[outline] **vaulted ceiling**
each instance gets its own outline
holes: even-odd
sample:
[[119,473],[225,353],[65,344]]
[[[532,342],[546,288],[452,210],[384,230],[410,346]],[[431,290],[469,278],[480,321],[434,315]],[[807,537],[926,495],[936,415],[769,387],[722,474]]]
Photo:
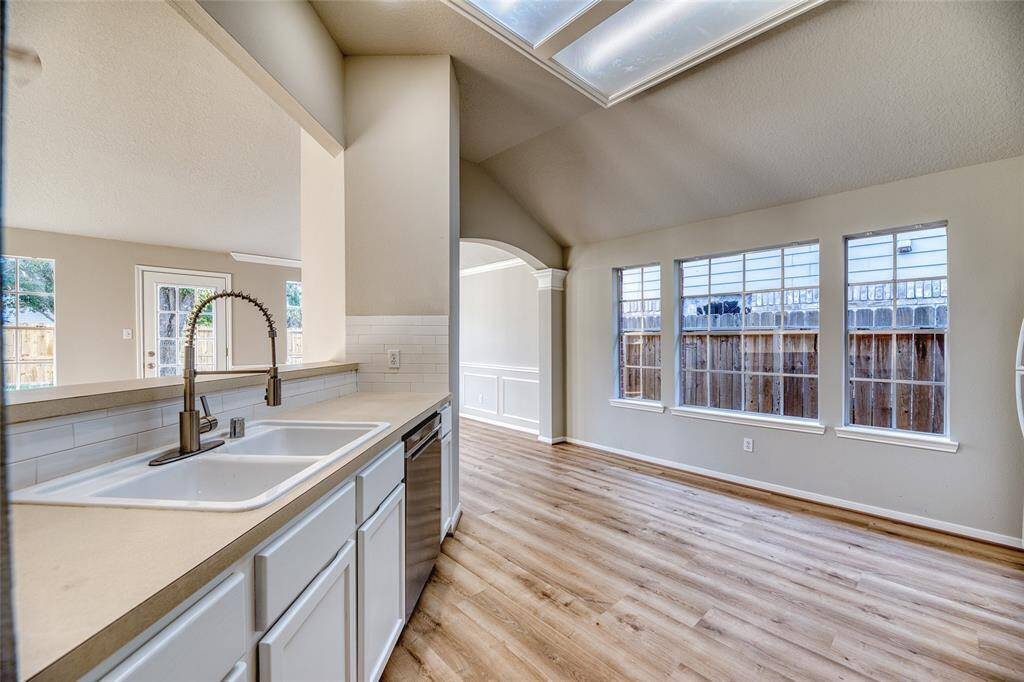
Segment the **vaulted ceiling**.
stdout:
[[1024,2],[831,2],[632,99],[605,110],[439,1],[372,1],[313,3],[344,54],[452,54],[462,96],[462,156],[478,163],[502,185],[562,244],[574,245],[683,224],[1024,153]]

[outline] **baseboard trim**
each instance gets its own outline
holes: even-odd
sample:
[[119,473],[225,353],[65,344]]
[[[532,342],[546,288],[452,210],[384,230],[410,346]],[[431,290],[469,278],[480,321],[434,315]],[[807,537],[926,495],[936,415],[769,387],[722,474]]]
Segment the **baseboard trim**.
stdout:
[[739,485],[838,508],[862,513],[872,516],[909,525],[1017,549],[1024,549],[1023,539],[971,527],[857,502],[757,480],[620,449],[567,436],[566,442],[615,455]]
[[552,438],[548,438],[543,436],[538,435],[537,439],[538,441],[548,445],[552,445],[562,443],[567,441],[566,437],[562,436]]
[[538,435],[538,430],[489,418],[484,417],[466,412],[460,411],[458,417],[465,418],[495,426],[506,428],[517,431],[534,435]]

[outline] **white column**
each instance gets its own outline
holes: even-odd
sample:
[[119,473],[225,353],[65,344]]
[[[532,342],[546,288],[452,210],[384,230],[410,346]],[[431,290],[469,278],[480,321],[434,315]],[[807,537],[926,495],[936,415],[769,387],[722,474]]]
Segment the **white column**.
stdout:
[[539,309],[539,372],[540,384],[539,407],[539,440],[546,443],[556,443],[565,441],[566,406],[565,401],[565,307],[564,289],[567,271],[551,268],[533,272],[538,281]]

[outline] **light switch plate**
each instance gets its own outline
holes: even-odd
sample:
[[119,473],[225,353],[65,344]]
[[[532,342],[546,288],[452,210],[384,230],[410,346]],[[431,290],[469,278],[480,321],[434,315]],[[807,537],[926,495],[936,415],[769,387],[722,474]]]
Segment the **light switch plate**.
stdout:
[[401,363],[399,350],[387,350],[387,367],[395,369],[400,368]]
[[133,330],[130,328],[122,328],[122,338],[125,340],[131,340],[133,337]]

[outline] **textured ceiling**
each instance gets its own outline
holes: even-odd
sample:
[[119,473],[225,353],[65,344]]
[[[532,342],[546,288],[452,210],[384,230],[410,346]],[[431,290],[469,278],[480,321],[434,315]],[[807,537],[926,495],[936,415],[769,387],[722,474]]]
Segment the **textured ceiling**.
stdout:
[[407,55],[448,54],[453,57],[461,98],[461,157],[477,162],[595,109],[597,105],[548,72],[438,0],[313,0],[313,6],[345,55]]
[[28,83],[6,89],[5,223],[12,226],[220,251],[232,250],[299,258],[299,126],[165,2],[9,2],[8,44],[37,50],[43,70]]
[[582,244],[747,211],[1024,153],[1024,2],[833,2],[611,109],[598,109],[489,158],[481,165],[563,244]]

